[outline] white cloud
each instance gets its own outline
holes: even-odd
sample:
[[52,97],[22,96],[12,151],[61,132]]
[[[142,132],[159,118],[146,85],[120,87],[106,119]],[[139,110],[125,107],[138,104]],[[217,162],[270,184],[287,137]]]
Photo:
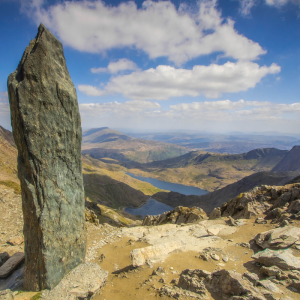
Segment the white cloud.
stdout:
[[255,0],[239,0],[240,2],[240,10],[243,15],[249,15],[250,13],[251,8],[255,5],[257,1]]
[[275,6],[279,7],[284,5],[288,3],[289,2],[291,1],[289,0],[265,0],[268,5]]
[[179,65],[193,58],[215,52],[221,52],[223,56],[230,57],[239,60],[254,60],[266,52],[259,44],[238,33],[234,28],[234,22],[229,19],[223,19],[216,7],[216,0],[203,0],[198,3],[198,8],[191,13],[191,7],[185,3],[181,4],[178,10],[170,1],[163,1],[155,2],[147,0],[143,3],[141,8],[137,8],[136,4],[132,1],[122,3],[117,6],[108,5],[100,1],[69,1],[44,8],[42,6],[43,0],[23,0],[23,9],[38,25],[41,21],[50,29],[55,32],[64,43],[78,50],[94,53],[102,53],[110,49],[117,48],[131,47],[142,50],[148,54],[151,59],[164,56]]
[[105,114],[110,113],[116,114],[119,118],[127,115],[128,117],[132,117],[136,113],[142,113],[142,112],[146,113],[150,111],[159,109],[162,107],[158,103],[150,101],[144,101],[133,100],[122,103],[115,102],[103,103],[104,104],[95,103],[79,104],[81,115],[88,115],[88,116],[92,115],[97,116]]
[[187,103],[180,103],[176,105],[171,105],[167,108],[163,109],[159,104],[151,101],[128,101],[124,103],[113,102],[101,104],[92,103],[86,104],[80,104],[80,110],[82,119],[82,123],[85,128],[91,127],[104,126],[119,128],[143,129],[152,130],[184,129],[205,130],[236,130],[236,129],[249,131],[276,130],[287,132],[297,132],[297,129],[300,124],[300,103],[286,104],[275,104],[270,102],[246,101],[242,99],[238,101],[223,100],[219,101],[210,101]]
[[6,98],[7,100],[8,95],[7,91],[3,92],[0,91],[0,98]]
[[[300,0],[265,0],[265,3],[270,6],[274,6],[278,8],[280,8],[285,5],[289,3],[292,3],[298,6],[300,6]],[[245,15],[249,15],[250,13],[251,8],[257,3],[257,0],[239,0],[240,2],[240,9],[242,14]]]
[[10,111],[7,92],[1,92],[0,90],[0,125],[4,127],[9,129],[10,127]]
[[99,88],[87,85],[79,85],[78,88],[81,92],[91,96],[99,96],[116,93],[120,93],[125,97],[132,99],[149,99],[166,100],[171,97],[190,96],[194,97],[203,94],[207,97],[212,98],[218,97],[223,93],[244,91],[254,87],[262,78],[268,74],[275,74],[280,72],[280,67],[274,63],[270,67],[264,66],[260,67],[258,64],[251,62],[228,62],[223,65],[212,64],[208,66],[198,65],[194,66],[192,70],[176,68],[170,66],[162,65],[143,71],[137,71],[127,75],[121,75],[111,78],[109,82],[103,90]]
[[7,92],[1,92],[0,90],[0,115],[4,115],[8,113],[9,111],[8,95]]
[[91,71],[92,73],[96,73],[107,72],[113,74],[117,73],[121,71],[130,70],[137,70],[138,68],[136,64],[132,61],[128,59],[124,58],[119,60],[115,62],[110,62],[107,68],[92,68]]
[[100,73],[105,72],[103,73],[108,72],[108,69],[106,68],[99,67],[101,68],[91,68],[91,72],[94,73]]

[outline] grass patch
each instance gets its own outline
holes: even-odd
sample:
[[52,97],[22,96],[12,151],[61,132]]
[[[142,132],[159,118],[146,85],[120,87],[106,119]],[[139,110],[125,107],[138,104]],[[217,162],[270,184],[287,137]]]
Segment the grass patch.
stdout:
[[2,180],[4,181],[0,181],[0,185],[3,185],[9,188],[15,189],[14,190],[14,192],[19,195],[21,195],[21,189],[20,185],[12,181],[8,180]]
[[37,300],[41,299],[41,292],[37,293],[33,298],[32,296],[31,300]]

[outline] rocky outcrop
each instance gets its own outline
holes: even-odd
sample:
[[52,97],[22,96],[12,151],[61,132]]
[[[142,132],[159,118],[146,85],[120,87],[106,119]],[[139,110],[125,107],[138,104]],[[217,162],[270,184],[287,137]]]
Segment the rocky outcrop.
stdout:
[[272,172],[282,172],[295,171],[300,172],[300,146],[294,146],[282,159],[272,170]]
[[300,258],[294,256],[291,249],[279,250],[274,250],[266,249],[263,251],[259,252],[252,256],[253,259],[267,267],[276,266],[281,269],[284,270],[300,270]]
[[266,248],[279,249],[286,248],[292,245],[299,240],[300,234],[300,228],[292,226],[284,226],[286,227],[273,229],[259,234],[255,236],[254,240],[255,240],[256,244],[265,249]]
[[11,256],[0,268],[0,278],[5,278],[13,272],[17,267],[19,265],[23,262],[25,257],[24,254],[25,253],[19,252]]
[[226,216],[230,216],[236,219],[253,217],[257,215],[266,214],[265,219],[271,219],[280,221],[283,214],[290,212],[290,213],[297,213],[298,205],[298,200],[300,197],[300,183],[281,186],[264,186],[257,187],[245,193],[242,193],[238,196],[223,204],[221,211],[222,217]]
[[152,198],[158,201],[173,207],[182,205],[183,206],[191,207],[194,206],[201,207],[209,215],[215,207],[220,207],[226,202],[233,198],[254,188],[263,184],[266,185],[282,185],[293,178],[299,174],[296,172],[275,173],[269,172],[259,172],[251,175],[247,176],[236,182],[214,191],[201,196],[191,195],[185,195],[175,192],[159,192],[153,195],[152,194]]
[[216,219],[221,217],[221,211],[220,207],[217,207],[213,209],[213,210],[209,215],[209,219],[212,220]]
[[152,226],[146,227],[146,226],[130,228],[122,228],[122,235],[145,242],[150,245],[143,248],[140,247],[131,251],[131,255],[132,265],[136,267],[146,264],[150,265],[155,263],[164,261],[172,252],[182,252],[191,250],[194,251],[200,251],[210,246],[213,241],[216,245],[222,241],[222,236],[227,236],[234,233],[236,231],[236,227],[226,226],[224,221],[220,224],[215,224],[214,221],[204,220],[196,224],[183,226],[174,224],[167,224],[159,226]]
[[93,297],[105,284],[106,279],[108,275],[108,271],[103,271],[101,267],[98,264],[89,262],[79,265],[63,278],[59,284],[51,291],[43,291],[41,299],[44,300],[75,300],[79,299],[84,300],[92,299]]
[[26,260],[24,284],[24,289],[37,290],[54,287],[71,270],[84,261],[86,246],[86,237],[84,203],[84,196],[81,159],[81,124],[76,93],[67,68],[64,56],[62,44],[56,39],[54,35],[41,24],[36,37],[27,47],[17,68],[8,78],[8,90],[14,139],[18,150],[18,174],[21,184],[24,221],[25,255]]
[[142,225],[146,226],[157,225],[168,224],[166,223],[175,224],[181,224],[196,223],[200,221],[200,220],[207,219],[207,215],[206,214],[201,208],[195,207],[190,208],[186,207],[179,206],[174,209],[174,210],[155,216],[146,215],[146,216],[143,221]]
[[238,273],[233,271],[228,271],[224,269],[211,273],[207,271],[198,269],[193,270],[187,269],[180,274],[177,286],[171,287],[165,286],[160,289],[160,293],[177,299],[181,296],[188,296],[192,298],[204,299],[209,298],[209,294],[216,299],[225,299],[223,300],[232,299],[255,300],[265,300],[264,294],[259,290],[253,286],[251,282]]

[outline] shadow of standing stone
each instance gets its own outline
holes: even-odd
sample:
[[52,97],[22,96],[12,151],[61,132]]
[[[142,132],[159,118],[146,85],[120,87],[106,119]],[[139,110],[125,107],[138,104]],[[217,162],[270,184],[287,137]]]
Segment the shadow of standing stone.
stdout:
[[11,113],[11,120],[14,138],[18,151],[18,174],[21,184],[24,221],[25,257],[24,288],[33,291],[52,288],[58,284],[62,278],[74,268],[84,261],[86,248],[86,235],[84,209],[84,195],[81,158],[81,147],[82,131],[76,91],[70,77],[66,64],[62,45],[48,29],[42,23],[38,29],[38,34],[25,50],[22,58],[15,72],[8,76],[8,91]]

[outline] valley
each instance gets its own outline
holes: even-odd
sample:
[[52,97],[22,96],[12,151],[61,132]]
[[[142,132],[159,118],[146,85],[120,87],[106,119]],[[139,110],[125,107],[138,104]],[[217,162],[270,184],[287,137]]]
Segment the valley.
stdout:
[[[196,299],[200,297],[193,288],[182,284],[187,272],[191,274],[200,269],[210,275],[203,281],[191,276],[197,285],[205,282],[200,293],[206,299],[215,299],[214,289],[207,283],[209,278],[220,272],[227,272],[231,276],[239,276],[239,284],[247,285],[246,276],[256,276],[257,284],[262,284],[263,288],[255,287],[255,293],[262,295],[271,295],[265,284],[269,278],[261,273],[253,254],[262,252],[253,241],[264,231],[282,229],[278,226],[285,216],[294,227],[283,227],[283,230],[292,230],[297,231],[300,226],[298,215],[293,215],[294,207],[298,205],[299,183],[299,169],[297,163],[299,156],[299,146],[289,151],[274,149],[256,149],[247,153],[231,155],[194,151],[164,160],[144,163],[131,160],[127,161],[104,156],[98,159],[91,153],[82,153],[82,166],[86,203],[85,213],[87,232],[87,244],[86,261],[98,264],[105,270],[109,271],[106,284],[95,294],[93,299],[105,299],[109,300],[129,298],[153,299],[174,297],[178,299]],[[9,131],[1,134],[4,161],[11,164],[0,165],[0,174],[6,174],[8,165],[12,173],[0,182],[0,208],[6,214],[0,224],[6,230],[2,232],[0,250],[12,255],[17,251],[23,251],[22,219],[20,190],[16,172],[16,151]],[[166,184],[170,181],[187,183],[191,186],[200,186],[199,182],[215,191],[202,195],[188,195],[161,189],[147,182],[135,178],[129,172],[163,180]],[[158,201],[161,206],[166,205],[161,215],[144,217],[153,207],[149,207],[141,216],[133,216],[125,207],[137,208],[146,203],[150,197]],[[297,299],[296,293],[289,288],[294,281],[288,279],[273,287],[278,282],[274,281],[272,288],[277,290],[272,295],[280,295],[284,293],[292,299]],[[30,294],[47,300],[49,294],[30,292],[20,290],[13,299],[24,300]],[[0,280],[0,288],[7,287],[13,290],[10,282],[16,285],[24,269],[20,268],[14,274],[15,281]],[[277,205],[283,206],[287,194],[291,197],[289,208],[273,208]],[[298,244],[294,244],[292,252],[295,260],[299,258]],[[6,244],[14,237],[18,244]],[[272,221],[265,219],[272,213]],[[156,226],[155,220],[160,220],[160,226]],[[261,204],[261,197],[268,200]],[[283,186],[289,181],[294,184]],[[292,270],[289,276],[295,276]]]
[[237,154],[233,155],[212,153],[200,151],[194,151],[178,157],[136,166],[129,172],[145,177],[151,177],[170,182],[182,184],[191,186],[195,186],[208,191],[214,191],[222,188],[256,172],[267,172],[272,170],[281,160],[286,154],[287,150],[280,150],[271,148],[265,149],[258,149],[242,154]]
[[[300,147],[293,147],[290,151],[271,148],[252,150],[246,153],[238,154],[223,154],[201,151],[191,151],[180,156],[182,148],[173,148],[178,150],[177,156],[153,161],[142,163],[144,159],[140,159],[146,153],[150,153],[155,147],[159,147],[161,152],[167,152],[162,156],[171,156],[176,154],[168,151],[174,145],[132,138],[128,135],[105,127],[86,131],[83,133],[82,166],[86,200],[102,206],[101,210],[111,212],[113,222],[124,217],[124,207],[139,208],[151,197],[160,202],[173,207],[181,205],[190,207],[197,206],[202,208],[208,213],[214,208],[229,200],[239,194],[262,184],[273,185],[281,185],[292,180],[299,175],[298,159]],[[7,164],[0,165],[1,185],[14,188],[16,192],[20,193],[16,168],[17,153],[11,133],[1,128],[1,154]],[[163,189],[155,187],[155,183],[151,184],[144,181],[145,177],[156,179],[166,183],[180,184],[189,188],[195,187],[211,192],[205,195],[198,194],[192,195],[179,189],[176,193],[172,187]],[[92,146],[97,148],[88,148]]]

